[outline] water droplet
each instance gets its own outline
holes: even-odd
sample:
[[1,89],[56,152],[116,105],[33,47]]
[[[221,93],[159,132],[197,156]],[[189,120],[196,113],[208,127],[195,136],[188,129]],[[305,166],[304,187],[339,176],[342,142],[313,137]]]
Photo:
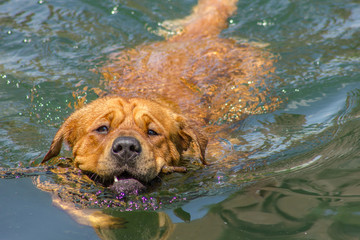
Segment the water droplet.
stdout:
[[113,15],[118,13],[118,6],[116,6],[112,9],[111,14]]

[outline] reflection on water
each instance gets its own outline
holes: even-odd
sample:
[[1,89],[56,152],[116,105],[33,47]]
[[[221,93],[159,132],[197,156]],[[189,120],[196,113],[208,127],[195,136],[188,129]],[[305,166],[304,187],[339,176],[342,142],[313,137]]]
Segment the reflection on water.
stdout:
[[[100,69],[111,53],[160,40],[159,36],[153,34],[159,23],[165,20],[186,16],[195,1],[131,1],[116,3],[109,1],[54,2],[50,1],[24,1],[20,6],[16,0],[0,2],[0,153],[1,178],[12,180],[19,178],[33,178],[35,185],[49,191],[57,191],[58,196],[76,203],[79,208],[104,208],[104,213],[123,219],[125,228],[113,229],[96,228],[93,234],[105,239],[115,239],[119,235],[138,240],[140,235],[150,238],[190,239],[358,239],[359,234],[359,136],[359,62],[359,2],[350,0],[342,1],[240,1],[237,12],[230,20],[230,28],[223,32],[223,37],[267,43],[267,51],[281,55],[275,65],[277,76],[283,81],[273,89],[273,94],[288,100],[278,111],[249,117],[239,122],[232,123],[231,128],[219,133],[219,141],[222,151],[214,160],[214,165],[204,168],[190,165],[188,174],[173,174],[164,176],[162,184],[158,189],[144,196],[136,197],[127,202],[116,198],[103,188],[88,183],[78,172],[63,165],[53,169],[25,168],[39,162],[39,155],[45,152],[57,128],[73,108],[78,99],[92,100],[97,96],[92,89],[103,88],[99,83],[100,76],[90,70]],[[42,221],[51,222],[56,215],[39,220],[12,210],[18,207],[3,209],[0,231],[8,236],[17,235],[8,224],[12,217],[26,221],[26,226],[35,228]],[[23,182],[12,184],[9,190],[22,192]],[[65,234],[52,229],[48,236]],[[71,221],[59,218],[60,225]],[[89,239],[83,235],[75,235],[77,239]],[[43,206],[45,212],[51,206]],[[70,155],[65,151],[62,156]]]

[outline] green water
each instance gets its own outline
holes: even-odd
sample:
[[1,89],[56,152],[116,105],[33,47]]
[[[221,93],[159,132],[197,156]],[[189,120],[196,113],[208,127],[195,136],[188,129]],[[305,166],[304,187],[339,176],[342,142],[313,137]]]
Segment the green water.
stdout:
[[[103,208],[106,213],[123,218],[128,222],[125,229],[95,231],[90,227],[78,224],[66,213],[52,205],[50,194],[37,189],[32,182],[39,178],[45,181],[54,181],[54,176],[39,169],[31,173],[18,174],[26,167],[35,165],[46,152],[57,129],[73,109],[67,107],[78,97],[87,96],[88,101],[97,97],[91,88],[103,88],[100,82],[101,76],[90,70],[100,68],[110,53],[162,39],[154,33],[161,21],[187,16],[195,1],[162,0],[152,1],[97,1],[93,0],[71,1],[23,1],[9,0],[0,2],[0,165],[3,170],[11,169],[15,175],[2,175],[0,182],[0,239],[118,239],[145,239],[165,237],[172,239],[360,239],[360,146],[360,4],[359,0],[319,1],[240,1],[235,15],[230,20],[230,27],[222,32],[223,37],[267,43],[267,50],[277,55],[276,72],[278,83],[272,93],[284,99],[284,103],[276,112],[252,116],[234,125],[229,137],[241,139],[244,144],[232,145],[225,138],[222,142],[236,153],[253,152],[247,158],[235,157],[225,166],[221,164],[185,174],[167,175],[158,190],[142,197],[134,199],[125,207],[103,203],[109,200],[101,195],[96,202],[89,200],[82,202],[83,206]],[[84,194],[100,191],[96,187],[83,185]],[[167,220],[165,225],[159,222],[160,215]]]

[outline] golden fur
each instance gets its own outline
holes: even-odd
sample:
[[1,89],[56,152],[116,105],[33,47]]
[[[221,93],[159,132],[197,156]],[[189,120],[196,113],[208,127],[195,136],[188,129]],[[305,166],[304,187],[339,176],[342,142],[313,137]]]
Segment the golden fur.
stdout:
[[[204,164],[206,163],[204,158],[207,141],[206,137],[186,120],[182,115],[162,103],[139,98],[126,99],[118,96],[111,96],[98,99],[89,104],[72,114],[59,129],[43,162],[47,161],[51,158],[59,154],[63,140],[73,149],[73,153],[75,166],[84,171],[91,172],[96,174],[103,178],[111,178],[125,170],[130,174],[144,182],[148,182],[155,178],[164,167],[176,165],[179,163],[181,153],[189,147],[191,142],[195,143],[199,157]],[[126,166],[119,164],[117,159],[112,155],[111,150],[113,143],[119,136],[126,136],[136,138],[140,143],[142,150],[140,155],[136,158],[131,166]],[[102,127],[106,127],[108,129],[105,133],[98,130]],[[148,135],[149,130],[155,131],[158,135]]]
[[[183,19],[165,22],[162,26],[171,30],[162,32],[165,37],[165,41],[143,45],[111,55],[110,62],[100,69],[105,87],[113,95],[100,98],[88,104],[76,111],[65,121],[56,134],[49,150],[44,158],[43,163],[58,155],[64,141],[72,148],[75,167],[79,168],[93,180],[114,188],[118,192],[136,193],[158,176],[160,172],[186,171],[184,167],[178,166],[185,151],[189,152],[206,164],[205,151],[209,140],[216,129],[216,123],[226,123],[239,120],[250,114],[266,112],[275,108],[278,104],[275,98],[269,98],[265,78],[274,71],[272,55],[248,44],[239,44],[235,40],[220,38],[219,34],[227,25],[227,20],[236,9],[236,0],[199,0],[191,15]],[[94,226],[107,224],[102,215],[97,221],[96,214],[86,218]],[[212,142],[213,148],[207,153],[215,156],[222,151],[216,143]],[[74,211],[73,215],[84,217],[83,212]],[[131,188],[138,189],[132,192]]]

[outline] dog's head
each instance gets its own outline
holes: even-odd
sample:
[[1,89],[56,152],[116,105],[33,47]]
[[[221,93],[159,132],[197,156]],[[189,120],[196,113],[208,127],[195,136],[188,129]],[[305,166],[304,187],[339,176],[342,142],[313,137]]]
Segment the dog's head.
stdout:
[[49,150],[42,162],[46,161],[59,154],[63,142],[65,142],[72,148],[75,166],[79,168],[91,178],[113,188],[117,191],[128,193],[136,193],[145,189],[146,184],[155,179],[162,170],[178,164],[180,160],[182,152],[193,146],[204,164],[206,163],[204,159],[207,138],[183,116],[168,105],[158,101],[135,98],[126,99],[121,97],[113,96],[98,99],[76,111],[65,121],[56,134]]

